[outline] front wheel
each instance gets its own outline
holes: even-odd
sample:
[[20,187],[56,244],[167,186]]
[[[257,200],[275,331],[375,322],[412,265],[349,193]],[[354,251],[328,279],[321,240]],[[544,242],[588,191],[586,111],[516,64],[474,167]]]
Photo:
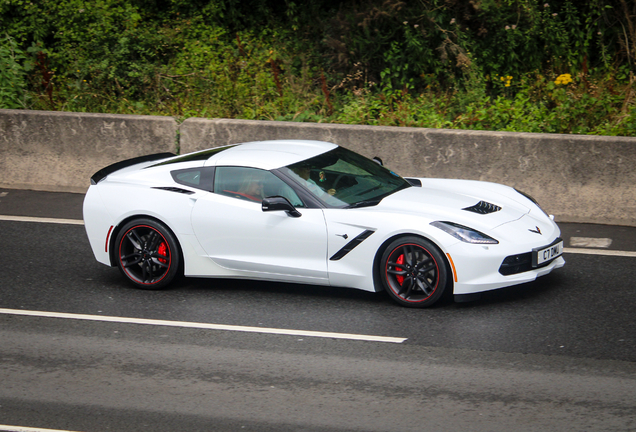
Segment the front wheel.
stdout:
[[432,305],[442,297],[447,284],[448,273],[446,263],[441,253],[432,243],[419,237],[410,236],[396,239],[385,249],[380,262],[380,275],[384,288],[395,301],[401,305],[409,307],[427,307]]
[[162,224],[151,219],[144,219],[132,220],[120,230],[116,240],[117,254],[117,263],[120,270],[136,287],[144,289],[161,289],[168,285],[175,277],[179,268],[180,255],[176,240],[170,231]]

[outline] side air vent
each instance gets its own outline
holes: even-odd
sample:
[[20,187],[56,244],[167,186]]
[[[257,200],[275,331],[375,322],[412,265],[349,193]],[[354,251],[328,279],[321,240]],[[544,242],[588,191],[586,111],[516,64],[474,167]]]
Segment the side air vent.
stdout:
[[480,202],[473,206],[462,209],[468,211],[480,214],[487,214],[496,212],[501,210],[502,207],[484,201],[480,201]]
[[162,190],[173,192],[190,195],[190,194],[194,194],[194,192],[180,188],[174,187],[153,187],[153,189],[157,189]]
[[375,232],[371,230],[365,230],[360,234],[356,237],[350,241],[341,249],[333,255],[330,259],[332,261],[336,261],[341,259],[359,245],[370,236]]

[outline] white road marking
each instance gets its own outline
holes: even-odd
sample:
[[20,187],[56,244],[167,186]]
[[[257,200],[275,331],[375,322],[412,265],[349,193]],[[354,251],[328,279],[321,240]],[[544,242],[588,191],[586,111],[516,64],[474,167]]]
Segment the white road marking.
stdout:
[[408,339],[406,338],[341,333],[285,329],[258,327],[215,324],[160,320],[122,317],[93,315],[63,313],[53,312],[6,309],[0,308],[0,314],[56,318],[134,324],[177,327],[246,332],[256,333],[312,337],[353,340],[379,342],[396,343],[402,343]]
[[8,221],[27,222],[48,223],[63,224],[80,225],[84,225],[84,222],[81,220],[70,219],[54,218],[44,218],[36,217],[20,216],[0,215],[0,220]]
[[[21,216],[16,216],[0,215],[0,221],[4,220],[7,221],[30,222],[51,223],[62,224],[83,225],[83,221],[74,219],[49,218],[45,218]],[[568,248],[564,248],[564,253],[582,254],[608,256],[615,256],[636,257],[636,251],[630,251],[602,250],[573,247]],[[572,244],[574,246],[581,244],[581,246],[596,247],[608,247],[612,240],[608,238],[595,238],[571,237],[571,243],[573,239],[586,239],[584,240],[576,240],[578,244]],[[588,241],[588,244],[582,244],[584,241]],[[601,246],[605,244],[608,246]]]
[[579,237],[570,237],[570,245],[574,247],[581,247],[604,248],[608,248],[612,242],[612,238],[601,238]]
[[576,248],[564,248],[564,253],[580,254],[593,255],[612,256],[631,257],[636,257],[636,251],[626,251],[604,250],[598,249]]
[[28,427],[14,426],[4,425],[0,425],[0,431],[13,432],[72,432],[72,431],[52,429],[34,428]]

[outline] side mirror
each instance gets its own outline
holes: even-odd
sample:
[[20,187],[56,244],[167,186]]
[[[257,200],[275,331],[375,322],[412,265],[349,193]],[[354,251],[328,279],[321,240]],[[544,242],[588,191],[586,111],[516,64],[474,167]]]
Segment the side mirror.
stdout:
[[285,198],[280,196],[275,196],[271,197],[267,197],[262,200],[262,212],[277,211],[285,211],[289,216],[294,217],[300,217],[301,213]]
[[383,166],[383,162],[381,158],[376,156],[372,160],[381,166]]

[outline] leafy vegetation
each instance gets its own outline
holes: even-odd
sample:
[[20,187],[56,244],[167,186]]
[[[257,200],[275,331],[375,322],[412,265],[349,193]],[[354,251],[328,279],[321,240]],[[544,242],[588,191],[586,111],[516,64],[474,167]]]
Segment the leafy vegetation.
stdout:
[[317,0],[303,4],[295,0],[1,0],[0,11],[0,107],[95,112],[168,115],[183,118],[190,116],[539,132],[597,134],[636,136],[636,3],[628,0],[414,0]]

